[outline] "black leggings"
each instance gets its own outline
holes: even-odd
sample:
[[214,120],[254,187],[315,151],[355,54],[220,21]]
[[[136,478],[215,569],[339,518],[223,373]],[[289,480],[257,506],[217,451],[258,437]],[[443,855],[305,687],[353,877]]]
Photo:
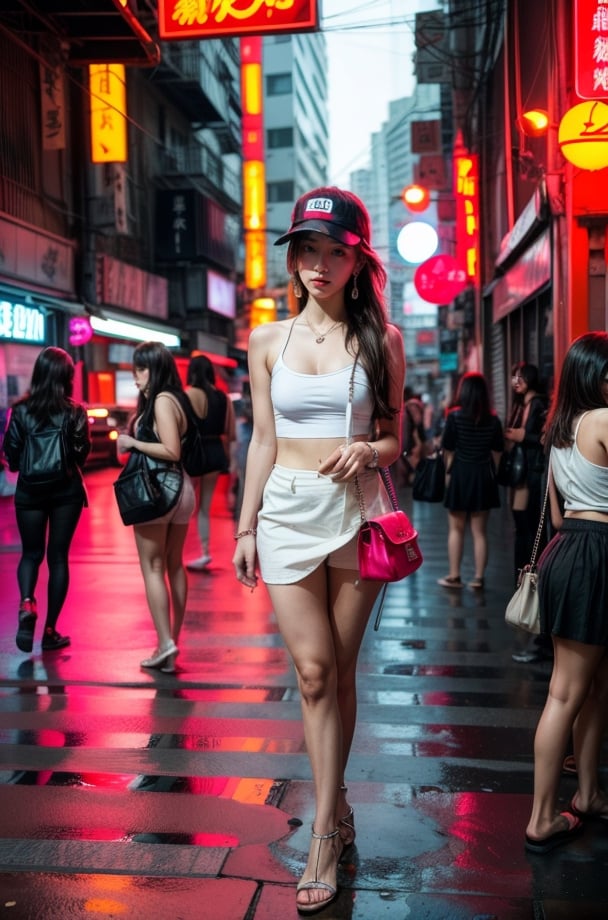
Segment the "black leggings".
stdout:
[[17,571],[18,583],[22,599],[34,597],[41,564],[46,553],[48,569],[48,592],[46,622],[44,626],[54,628],[66,598],[69,584],[68,552],[82,511],[82,504],[71,503],[59,506],[51,506],[32,509],[16,508],[16,518],[22,544],[22,554]]

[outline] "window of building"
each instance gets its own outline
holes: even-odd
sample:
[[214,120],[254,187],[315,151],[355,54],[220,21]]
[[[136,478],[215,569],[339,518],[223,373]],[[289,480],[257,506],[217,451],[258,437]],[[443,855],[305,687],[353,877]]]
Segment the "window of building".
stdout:
[[267,197],[268,203],[288,202],[292,202],[295,196],[294,189],[294,185],[293,181],[281,181],[279,182],[272,182],[267,184]]
[[292,92],[292,80],[291,73],[280,73],[278,74],[271,74],[266,77],[266,91],[269,96],[288,94]]
[[293,128],[289,127],[269,129],[267,133],[267,145],[268,149],[272,149],[289,147],[293,147],[294,141]]

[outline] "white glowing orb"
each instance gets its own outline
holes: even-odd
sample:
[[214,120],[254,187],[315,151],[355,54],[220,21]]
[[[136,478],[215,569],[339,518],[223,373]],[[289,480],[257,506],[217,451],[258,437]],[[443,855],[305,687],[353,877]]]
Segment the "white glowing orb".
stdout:
[[436,252],[438,245],[438,236],[436,231],[429,223],[422,221],[414,221],[405,225],[400,231],[397,238],[397,250],[404,261],[413,264],[420,264],[430,257]]

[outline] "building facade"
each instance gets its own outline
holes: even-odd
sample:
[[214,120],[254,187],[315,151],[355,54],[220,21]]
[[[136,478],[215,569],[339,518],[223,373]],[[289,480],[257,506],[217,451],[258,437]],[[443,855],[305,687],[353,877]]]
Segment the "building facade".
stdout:
[[[77,396],[92,402],[116,403],[132,397],[131,358],[134,342],[150,337],[167,341],[185,365],[192,350],[205,350],[228,364],[241,254],[240,77],[237,39],[160,44],[155,13],[148,4],[131,3],[122,11],[112,4],[83,4],[82,16],[70,16],[59,1],[14,3],[0,12],[0,98],[3,114],[0,156],[0,404],[4,410],[25,390],[38,349],[49,343],[70,349],[78,365]],[[126,157],[114,159],[110,144],[124,129]],[[125,109],[109,94],[117,87]]]
[[266,156],[267,210],[267,267],[269,288],[282,288],[286,285],[285,250],[281,247],[273,248],[273,241],[288,228],[295,199],[309,189],[326,184],[328,175],[329,131],[326,43],[322,32],[265,37],[263,45],[264,113]]

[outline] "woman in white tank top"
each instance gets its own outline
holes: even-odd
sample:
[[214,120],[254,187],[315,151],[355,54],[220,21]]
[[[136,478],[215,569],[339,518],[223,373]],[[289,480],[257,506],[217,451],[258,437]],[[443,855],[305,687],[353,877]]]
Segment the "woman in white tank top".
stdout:
[[[552,522],[559,531],[542,554],[539,564],[539,595],[542,632],[553,639],[554,663],[547,700],[536,732],[534,748],[534,798],[531,816],[526,829],[525,846],[529,852],[542,854],[576,837],[587,818],[608,821],[608,796],[600,789],[598,773],[600,752],[605,731],[608,691],[608,332],[591,332],[575,340],[566,356],[547,426],[546,443],[550,448],[550,486]],[[558,812],[558,791],[564,755],[572,732],[579,786],[567,810]],[[563,498],[565,512],[561,520],[557,491]]]
[[[234,561],[237,579],[252,589],[257,585],[256,564],[267,586],[281,633],[295,664],[302,704],[304,733],[314,781],[315,797],[310,854],[295,897],[298,910],[305,914],[318,911],[337,897],[337,862],[355,837],[353,812],[345,798],[344,774],[354,731],[356,707],[355,673],[359,647],[381,583],[358,580],[356,545],[360,517],[354,477],[364,483],[368,505],[379,495],[377,467],[390,465],[400,454],[400,419],[405,367],[401,333],[387,322],[382,292],[387,276],[370,243],[371,230],[366,207],[352,194],[333,187],[313,190],[296,201],[290,229],[276,244],[289,243],[287,265],[300,311],[297,317],[257,327],[250,336],[249,365],[254,419]],[[351,375],[353,379],[352,439],[346,421]]]

